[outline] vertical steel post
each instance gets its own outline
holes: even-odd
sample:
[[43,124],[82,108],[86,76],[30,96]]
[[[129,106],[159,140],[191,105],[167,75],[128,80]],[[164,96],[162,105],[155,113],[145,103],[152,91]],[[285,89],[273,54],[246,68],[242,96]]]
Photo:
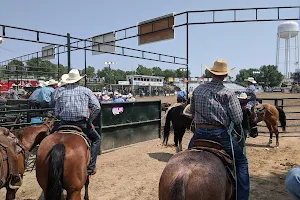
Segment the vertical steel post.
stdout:
[[[37,59],[37,71],[39,71],[38,66],[39,68],[39,59],[38,52],[36,53]],[[41,74],[38,75],[40,78]],[[42,76],[43,76],[44,75],[42,75]]]
[[86,60],[86,41],[84,41],[84,43],[85,51],[84,49],[85,55],[84,53],[85,61],[85,70],[84,68],[85,72],[85,88],[87,85],[87,74],[86,76],[87,71]]
[[58,64],[58,69],[57,74],[58,72],[58,77],[57,78],[59,82],[60,78],[60,67],[59,69],[60,65],[59,54],[59,46],[57,46],[58,62],[57,66]]
[[187,58],[186,63],[186,80],[187,78],[186,87],[187,96],[189,93],[189,78],[188,80],[189,76],[189,66],[188,68],[189,61],[189,57],[188,59],[189,55],[189,24],[188,26],[189,22],[188,15],[189,14],[187,11],[186,16],[186,24],[187,22],[186,27],[186,60]]
[[68,73],[71,69],[70,70],[71,67],[71,59],[70,55],[71,57],[70,53],[71,55],[70,41],[70,33],[67,33],[67,47],[68,55],[67,53],[68,57]]

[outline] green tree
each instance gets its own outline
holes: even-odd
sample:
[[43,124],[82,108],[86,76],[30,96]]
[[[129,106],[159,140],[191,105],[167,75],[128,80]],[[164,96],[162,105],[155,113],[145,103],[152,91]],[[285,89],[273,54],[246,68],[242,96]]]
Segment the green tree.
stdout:
[[257,81],[258,82],[264,87],[266,86],[273,87],[279,86],[282,81],[284,77],[278,70],[278,67],[274,65],[264,65],[260,67],[260,74],[258,74]]
[[202,78],[212,78],[211,73],[206,69],[205,68],[205,72],[202,76]]
[[[93,78],[95,75],[95,68],[91,66],[89,66],[86,68],[86,72],[87,78]],[[81,74],[84,74],[85,70],[83,68],[83,73]]]
[[[247,83],[244,81],[249,77],[253,77],[258,83],[258,84],[263,86],[263,87],[267,86],[272,87],[279,86],[283,79],[283,75],[278,71],[278,67],[274,65],[263,65],[258,69],[252,68],[248,69],[244,69],[240,70],[238,75],[236,77],[236,81],[246,86]],[[256,71],[258,73],[252,73]]]
[[58,69],[57,71],[58,66],[47,60],[44,60],[40,58],[33,58],[29,60],[26,63],[28,67],[27,70],[27,74],[36,76],[38,78],[42,76],[43,76],[48,79],[52,78],[57,79],[57,75]]
[[159,67],[153,67],[152,70],[152,75],[155,76],[163,76],[164,74],[163,75],[163,70]]
[[136,73],[139,75],[150,75],[151,77],[152,73],[152,69],[151,68],[147,68],[142,65],[139,64],[136,70]]
[[[166,79],[169,77],[176,77],[176,72],[173,70],[167,69],[163,71],[163,75],[165,78]],[[183,78],[182,76],[181,78]]]

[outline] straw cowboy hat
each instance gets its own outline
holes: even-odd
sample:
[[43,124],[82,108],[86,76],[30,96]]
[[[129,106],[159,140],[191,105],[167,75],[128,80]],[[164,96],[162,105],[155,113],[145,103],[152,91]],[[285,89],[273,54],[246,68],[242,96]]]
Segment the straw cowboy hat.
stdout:
[[242,93],[238,95],[237,98],[240,99],[244,99],[242,100],[248,99],[248,97],[246,93]]
[[38,87],[42,87],[46,86],[46,83],[44,81],[40,81],[38,85]]
[[51,86],[56,84],[59,82],[53,79],[48,80],[50,81],[46,81],[47,85],[47,86]]
[[105,95],[101,98],[103,98],[103,100],[109,100],[111,98],[107,95]]
[[253,77],[247,77],[249,78],[245,79],[245,81],[250,82],[255,84],[256,83],[257,83]]
[[85,76],[81,76],[78,69],[71,69],[73,70],[69,70],[71,71],[63,77],[62,75],[62,77],[63,79],[61,80],[67,84],[70,84],[78,82],[80,80],[86,76],[84,75]]
[[216,75],[225,75],[234,70],[235,68],[235,67],[229,70],[228,69],[228,65],[226,60],[221,60],[219,59],[215,61],[213,67],[211,68],[207,66],[204,67],[210,72]]
[[58,84],[58,88],[59,87],[63,86],[67,84],[67,83],[63,81],[67,78],[68,74],[63,74],[61,78],[60,82],[58,82],[57,86]]

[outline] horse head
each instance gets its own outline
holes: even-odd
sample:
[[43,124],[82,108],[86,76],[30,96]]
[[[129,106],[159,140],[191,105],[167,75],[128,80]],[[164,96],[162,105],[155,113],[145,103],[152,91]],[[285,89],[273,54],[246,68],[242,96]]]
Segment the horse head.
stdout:
[[20,129],[19,139],[24,146],[28,151],[31,151],[36,145],[40,144],[41,141],[50,134],[51,131],[54,126],[55,121],[53,118],[49,123],[49,119],[46,119],[42,125],[36,126],[31,126]]

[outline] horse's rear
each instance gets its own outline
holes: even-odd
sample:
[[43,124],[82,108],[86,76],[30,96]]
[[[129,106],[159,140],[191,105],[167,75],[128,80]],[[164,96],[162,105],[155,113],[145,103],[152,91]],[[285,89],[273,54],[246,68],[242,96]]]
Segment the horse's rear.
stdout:
[[170,159],[161,176],[159,186],[159,200],[230,200],[232,195],[232,189],[233,187],[223,163],[218,157],[211,153],[203,151],[185,151],[175,155]]
[[52,134],[43,140],[38,150],[36,161],[36,174],[39,184],[44,192],[45,200],[56,200],[61,198],[63,188],[67,191],[67,199],[78,200],[76,199],[81,199],[81,190],[88,180],[87,167],[90,161],[90,151],[87,147],[87,145],[82,137],[76,134],[55,132],[57,133]]

